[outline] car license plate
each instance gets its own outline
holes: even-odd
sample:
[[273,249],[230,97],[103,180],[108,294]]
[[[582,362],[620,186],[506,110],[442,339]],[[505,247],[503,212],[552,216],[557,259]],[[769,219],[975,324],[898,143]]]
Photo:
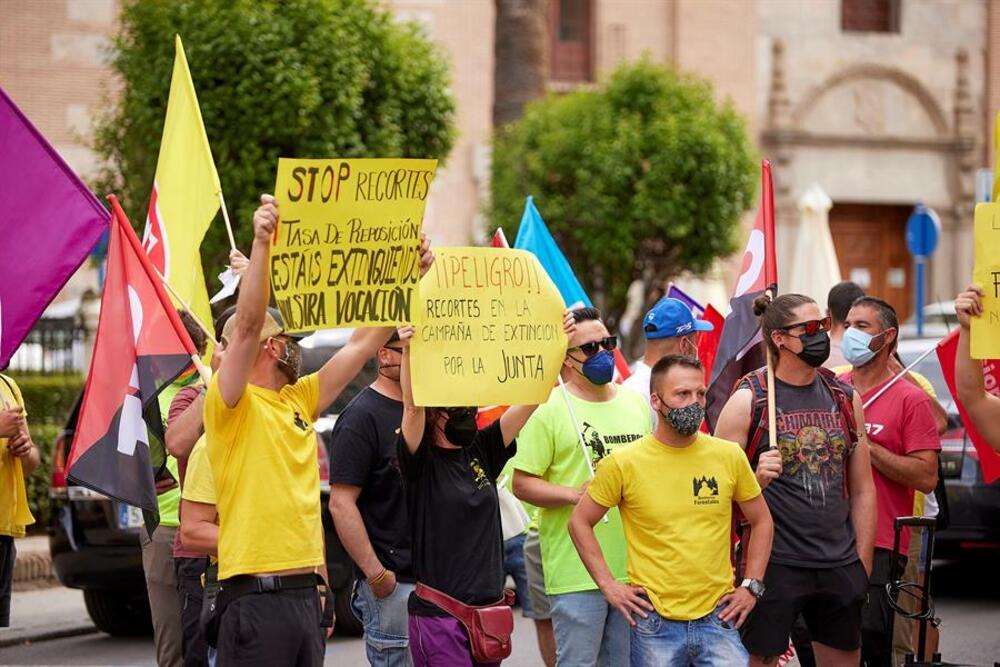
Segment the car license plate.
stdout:
[[142,526],[144,522],[142,512],[140,508],[135,507],[122,503],[116,503],[118,510],[118,524],[120,529],[136,528]]

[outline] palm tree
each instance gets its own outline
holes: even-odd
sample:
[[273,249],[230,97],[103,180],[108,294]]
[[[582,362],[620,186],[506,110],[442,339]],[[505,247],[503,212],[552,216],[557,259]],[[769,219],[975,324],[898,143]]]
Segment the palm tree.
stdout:
[[519,119],[527,103],[544,95],[548,78],[549,61],[548,18],[548,0],[495,0],[495,59],[493,125],[497,127]]

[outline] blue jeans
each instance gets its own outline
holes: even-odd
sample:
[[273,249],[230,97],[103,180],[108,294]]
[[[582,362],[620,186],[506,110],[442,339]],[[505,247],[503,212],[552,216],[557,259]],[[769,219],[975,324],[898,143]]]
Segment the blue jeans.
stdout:
[[532,608],[527,578],[523,548],[526,534],[522,534],[509,539],[504,542],[504,560],[503,564],[506,575],[510,575],[514,580],[516,589],[517,601],[520,604],[524,617],[532,618]]
[[629,667],[629,625],[622,614],[608,604],[602,593],[595,590],[549,596],[551,601],[551,614],[556,645],[556,662],[558,667]]
[[408,622],[407,601],[415,585],[399,582],[392,594],[382,599],[376,599],[368,583],[359,579],[355,584],[352,600],[352,609],[354,613],[363,624],[367,658],[371,667],[410,667],[412,663],[408,645]]
[[731,667],[748,665],[748,654],[743,646],[739,632],[728,623],[724,624],[719,618],[717,609],[709,615],[693,621],[673,621],[665,619],[654,612],[650,612],[648,618],[635,617],[636,624],[631,630],[631,667]]

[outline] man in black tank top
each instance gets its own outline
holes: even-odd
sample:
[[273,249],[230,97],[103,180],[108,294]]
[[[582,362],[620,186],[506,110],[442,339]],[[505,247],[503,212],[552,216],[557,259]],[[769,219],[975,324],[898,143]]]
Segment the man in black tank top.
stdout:
[[875,528],[875,496],[866,441],[854,425],[864,423],[859,400],[850,389],[817,371],[829,354],[829,322],[810,298],[792,294],[779,297],[764,310],[761,324],[765,340],[775,361],[776,450],[769,450],[766,416],[766,382],[764,372],[751,374],[741,382],[720,415],[715,435],[741,444],[748,450],[776,526],[771,559],[764,581],[765,593],[744,627],[743,639],[753,665],[771,665],[787,650],[792,626],[800,614],[807,625],[817,665],[858,665],[861,634],[861,613],[867,591]]

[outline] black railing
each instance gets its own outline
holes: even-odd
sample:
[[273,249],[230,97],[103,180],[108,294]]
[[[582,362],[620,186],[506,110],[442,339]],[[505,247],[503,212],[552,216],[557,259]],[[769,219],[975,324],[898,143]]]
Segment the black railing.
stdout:
[[23,374],[47,374],[84,373],[84,332],[74,317],[56,319],[50,318],[40,319],[29,333],[26,339],[15,352],[10,362],[10,370]]

